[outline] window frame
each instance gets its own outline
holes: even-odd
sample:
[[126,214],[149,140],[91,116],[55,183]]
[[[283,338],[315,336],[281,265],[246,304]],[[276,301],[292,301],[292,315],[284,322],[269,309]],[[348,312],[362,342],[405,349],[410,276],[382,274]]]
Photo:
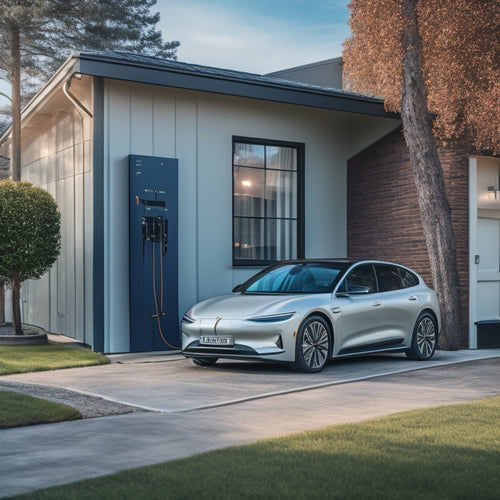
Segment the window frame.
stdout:
[[[233,267],[260,267],[272,264],[282,259],[237,259],[235,249],[235,207],[235,186],[234,177],[235,167],[234,163],[235,145],[237,143],[248,144],[260,146],[270,146],[292,148],[297,151],[297,190],[296,194],[297,200],[297,215],[296,219],[297,223],[297,238],[296,259],[303,259],[305,256],[305,230],[304,226],[305,216],[305,201],[304,197],[305,189],[305,144],[295,142],[240,136],[232,136],[232,149],[231,164],[232,186],[232,263]],[[277,218],[264,216],[261,220],[286,220],[281,217]]]

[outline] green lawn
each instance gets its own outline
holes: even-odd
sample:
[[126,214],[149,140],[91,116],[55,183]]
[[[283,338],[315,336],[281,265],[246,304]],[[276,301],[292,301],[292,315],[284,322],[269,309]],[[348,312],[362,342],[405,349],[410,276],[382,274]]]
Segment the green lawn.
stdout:
[[0,429],[62,421],[63,420],[72,420],[82,418],[80,412],[70,407],[25,395],[8,391],[0,391]]
[[42,499],[256,499],[437,499],[498,499],[500,490],[500,398],[491,398],[474,403],[408,412],[362,423],[335,426],[317,431],[298,434],[283,438],[261,441],[256,444],[211,452],[184,459],[39,491],[19,498]]
[[[47,345],[21,346],[0,346],[0,375],[41,371],[96,365],[109,363],[108,359],[101,354],[97,354],[85,348],[64,346],[57,344],[49,344]],[[81,414],[72,408],[40,399],[8,391],[0,391],[0,429],[5,428],[61,421],[81,418]]]
[[92,352],[90,349],[77,347],[69,347],[57,344],[48,344],[46,345],[20,346],[0,346],[0,376],[9,374],[51,370],[105,364],[110,362],[104,355]]

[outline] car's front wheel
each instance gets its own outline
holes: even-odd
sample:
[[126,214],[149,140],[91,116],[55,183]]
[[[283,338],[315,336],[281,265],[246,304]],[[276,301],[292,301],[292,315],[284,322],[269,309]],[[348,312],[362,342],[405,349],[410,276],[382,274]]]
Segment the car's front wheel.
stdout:
[[215,364],[218,360],[218,358],[205,358],[201,357],[199,358],[192,358],[193,363],[200,366],[210,366]]
[[413,360],[426,360],[431,358],[435,352],[437,341],[437,326],[434,318],[429,312],[422,312],[415,323],[412,339],[411,346],[406,352],[407,358]]
[[309,317],[303,322],[298,331],[296,341],[295,361],[291,365],[296,371],[313,373],[321,371],[324,367],[329,357],[331,348],[331,332],[328,324],[320,315],[314,315]]

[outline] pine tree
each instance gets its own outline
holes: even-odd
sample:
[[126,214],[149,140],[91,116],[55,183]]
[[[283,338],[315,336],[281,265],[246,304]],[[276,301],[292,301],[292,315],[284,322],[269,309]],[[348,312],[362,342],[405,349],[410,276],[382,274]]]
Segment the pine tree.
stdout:
[[20,153],[21,149],[20,118],[21,103],[32,95],[33,89],[41,86],[45,81],[72,51],[93,50],[123,50],[174,59],[179,42],[163,42],[162,33],[154,29],[159,20],[159,13],[150,13],[157,0],[3,0],[0,4],[0,70],[5,70],[12,86],[12,138],[11,173],[13,180],[20,180]]

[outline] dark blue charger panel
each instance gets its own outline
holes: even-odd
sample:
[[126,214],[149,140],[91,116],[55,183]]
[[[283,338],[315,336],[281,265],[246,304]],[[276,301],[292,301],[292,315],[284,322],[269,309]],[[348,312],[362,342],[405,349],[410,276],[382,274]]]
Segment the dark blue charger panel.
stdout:
[[180,335],[178,313],[178,163],[176,159],[137,155],[129,155],[130,186],[129,213],[130,226],[130,352],[138,352],[175,349],[180,347]]

